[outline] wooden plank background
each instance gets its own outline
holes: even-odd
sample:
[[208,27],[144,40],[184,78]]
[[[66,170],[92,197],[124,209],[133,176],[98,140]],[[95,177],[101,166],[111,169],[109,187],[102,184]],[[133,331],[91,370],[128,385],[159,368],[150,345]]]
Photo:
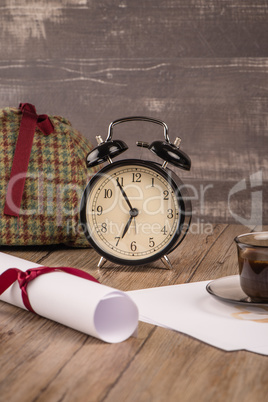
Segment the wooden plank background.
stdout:
[[[192,171],[180,173],[184,181],[190,185],[190,193],[193,199],[194,217],[197,222],[226,222],[256,224],[267,223],[267,199],[268,73],[268,6],[266,0],[135,0],[62,0],[0,0],[0,107],[17,106],[21,101],[35,104],[38,112],[65,116],[88,138],[95,144],[95,135],[100,134],[105,137],[109,123],[117,118],[133,115],[144,115],[164,120],[169,126],[171,139],[181,135],[183,149],[192,157]],[[161,130],[151,125],[140,123],[130,124],[117,127],[115,136],[128,142],[129,149],[123,156],[153,158],[149,151],[136,149],[135,139],[146,139],[150,141],[163,138]],[[232,188],[243,179],[240,189],[228,204],[228,196]],[[253,207],[253,193],[258,196]],[[259,174],[254,182],[254,174]]]

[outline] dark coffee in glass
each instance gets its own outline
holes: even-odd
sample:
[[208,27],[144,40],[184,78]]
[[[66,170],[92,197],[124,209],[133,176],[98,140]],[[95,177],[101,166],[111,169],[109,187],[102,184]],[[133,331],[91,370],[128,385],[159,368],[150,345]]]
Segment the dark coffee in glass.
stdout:
[[253,301],[264,302],[268,302],[268,232],[253,232],[236,237],[235,240],[237,245],[239,269],[240,283],[242,289]]

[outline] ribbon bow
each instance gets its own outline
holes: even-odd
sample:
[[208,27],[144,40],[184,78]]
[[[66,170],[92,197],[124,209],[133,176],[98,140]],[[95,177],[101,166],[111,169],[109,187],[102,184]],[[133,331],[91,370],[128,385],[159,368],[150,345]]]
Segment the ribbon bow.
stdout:
[[37,115],[35,107],[31,104],[27,103],[21,103],[19,107],[22,112],[22,117],[20,125],[19,133],[16,145],[9,183],[8,184],[4,210],[4,214],[18,217],[23,193],[26,176],[28,167],[36,125],[45,135],[51,134],[54,130],[53,125],[47,115]]
[[42,267],[30,269],[26,271],[22,271],[17,268],[11,268],[3,272],[0,276],[0,295],[7,289],[15,282],[18,281],[19,286],[21,290],[23,303],[28,310],[34,313],[36,313],[32,307],[28,297],[27,290],[28,283],[30,282],[40,275],[56,271],[62,271],[69,274],[73,275],[92,281],[99,283],[97,279],[85,272],[75,268],[65,267],[52,267],[42,266]]

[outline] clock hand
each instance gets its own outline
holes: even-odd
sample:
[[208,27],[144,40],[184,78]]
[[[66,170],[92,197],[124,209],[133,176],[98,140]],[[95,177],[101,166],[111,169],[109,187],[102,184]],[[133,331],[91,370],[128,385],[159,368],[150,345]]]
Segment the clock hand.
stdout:
[[119,180],[117,180],[117,183],[123,196],[127,203],[131,211],[132,209],[133,211],[133,208],[124,190],[119,182]]
[[127,232],[129,228],[133,218],[133,216],[130,216],[130,217],[125,227],[121,238],[123,239],[123,238]]
[[[139,212],[137,208],[133,208],[128,212],[130,213],[130,217],[125,227],[121,238],[123,238],[127,232],[130,226],[133,219],[133,217],[135,222],[135,217],[137,216]],[[135,230],[136,228],[136,221],[135,223]]]
[[136,219],[134,216],[134,224],[135,230],[135,234],[137,234],[137,228],[136,223]]

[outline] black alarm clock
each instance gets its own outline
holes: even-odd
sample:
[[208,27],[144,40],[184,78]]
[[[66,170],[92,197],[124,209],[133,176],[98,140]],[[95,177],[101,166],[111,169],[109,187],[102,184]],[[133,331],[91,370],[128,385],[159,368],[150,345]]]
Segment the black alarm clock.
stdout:
[[[105,162],[109,163],[96,173],[87,185],[82,197],[80,212],[81,223],[86,237],[90,244],[101,256],[98,267],[102,267],[107,260],[122,265],[143,265],[161,259],[167,269],[172,267],[167,255],[176,248],[183,239],[188,230],[191,219],[191,204],[185,186],[177,175],[167,167],[168,163],[185,170],[190,170],[191,164],[190,158],[179,149],[180,141],[177,137],[173,145],[169,140],[167,124],[162,121],[146,117],[135,116],[115,120],[109,125],[108,136],[104,142],[100,136],[96,137],[99,145],[88,154],[86,162],[89,168]],[[157,124],[162,126],[164,130],[164,141],[155,141],[150,144],[143,141],[137,141],[137,146],[145,147],[163,160],[162,164],[147,160],[133,159],[122,159],[114,162],[112,159],[128,149],[126,143],[121,140],[112,140],[114,126],[121,123],[126,123],[131,121],[143,121]]]

